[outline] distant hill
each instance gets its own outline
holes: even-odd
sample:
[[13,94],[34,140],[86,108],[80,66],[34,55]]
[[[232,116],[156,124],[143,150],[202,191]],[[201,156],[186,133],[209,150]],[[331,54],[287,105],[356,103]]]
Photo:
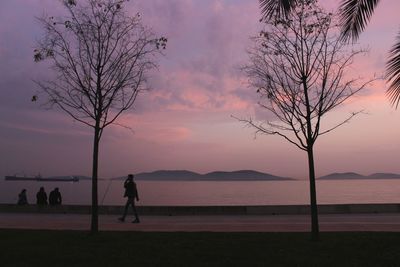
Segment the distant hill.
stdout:
[[275,176],[270,174],[259,172],[251,170],[241,170],[237,171],[229,172],[219,171],[211,172],[204,175],[201,176],[203,176],[203,180],[293,180],[292,178]]
[[[167,180],[180,181],[241,181],[248,180],[246,181],[265,180],[293,180],[292,178],[275,176],[270,174],[249,170],[242,170],[230,172],[220,171],[211,172],[206,174],[200,174],[193,172],[185,170],[160,170],[152,172],[140,173],[135,175],[135,180],[162,180],[169,181]],[[118,177],[117,180],[126,179],[126,177]]]
[[361,175],[357,173],[351,172],[348,172],[344,173],[334,173],[324,176],[318,178],[320,179],[365,179],[365,176]]
[[202,175],[197,173],[185,170],[158,170],[158,171],[142,173],[136,174],[135,177],[136,180],[200,180]]
[[366,176],[357,173],[351,172],[347,172],[345,173],[334,173],[324,176],[318,178],[318,179],[323,180],[338,180],[343,179],[341,180],[360,179],[400,179],[400,174],[386,173],[376,173]]
[[375,173],[373,174],[372,174],[368,176],[366,176],[370,179],[398,179],[400,178],[400,174],[386,173]]

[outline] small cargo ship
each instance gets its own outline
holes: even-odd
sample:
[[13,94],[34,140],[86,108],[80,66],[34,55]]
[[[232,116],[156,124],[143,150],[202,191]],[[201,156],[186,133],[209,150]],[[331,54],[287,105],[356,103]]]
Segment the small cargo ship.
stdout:
[[19,176],[13,175],[15,176],[5,176],[5,180],[8,181],[36,181],[55,182],[79,182],[79,177],[77,176],[70,176],[50,177],[43,177],[40,175],[34,176],[36,177]]

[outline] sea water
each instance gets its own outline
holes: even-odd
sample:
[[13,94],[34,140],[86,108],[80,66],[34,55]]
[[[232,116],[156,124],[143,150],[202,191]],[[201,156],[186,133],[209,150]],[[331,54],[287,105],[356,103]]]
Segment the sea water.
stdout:
[[[292,205],[309,203],[309,182],[305,180],[265,181],[140,181],[136,181],[140,198],[138,205],[150,205],[161,206],[210,205],[214,206],[223,205]],[[400,203],[400,179],[371,180],[323,180],[317,181],[317,198],[319,204],[383,203]],[[36,193],[42,185],[48,193],[58,186],[63,197],[63,204],[70,204],[89,205],[91,201],[91,181],[85,180],[77,182],[48,182],[26,181],[10,181],[0,180],[0,203],[16,203],[18,194],[23,188],[27,189],[28,200],[31,205],[36,202]],[[123,205],[125,201],[123,197],[123,181],[115,180],[100,180],[99,184],[98,197],[100,205]]]

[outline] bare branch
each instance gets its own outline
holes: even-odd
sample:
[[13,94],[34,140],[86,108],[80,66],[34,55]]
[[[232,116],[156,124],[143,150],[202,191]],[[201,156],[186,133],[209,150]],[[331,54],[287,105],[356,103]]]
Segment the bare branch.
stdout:
[[163,37],[157,39],[151,30],[142,25],[140,15],[130,16],[122,7],[126,0],[88,0],[71,3],[63,0],[64,5],[68,12],[68,16],[64,18],[44,17],[38,18],[45,31],[44,37],[40,40],[35,51],[35,62],[47,59],[52,62],[52,68],[57,75],[54,80],[37,82],[38,86],[48,97],[48,107],[58,107],[76,120],[92,127],[100,127],[100,132],[109,125],[114,123],[123,112],[132,108],[140,91],[146,88],[146,76],[148,71],[156,67],[155,57],[165,48],[167,39]]
[[[275,116],[274,120],[255,122],[251,119],[238,119],[243,123],[254,128],[258,132],[280,136],[303,150],[311,149],[319,135],[328,133],[346,123],[360,112],[356,112],[342,122],[321,132],[321,120],[329,112],[343,103],[368,85],[374,80],[362,82],[358,79],[345,80],[345,73],[357,55],[365,53],[360,49],[347,49],[350,44],[342,42],[336,17],[317,6],[317,1],[297,1],[285,18],[281,16],[270,17],[264,21],[265,27],[258,37],[253,37],[254,47],[249,51],[250,63],[242,69],[249,78],[250,85],[255,88],[260,96],[259,105]],[[293,139],[287,134],[293,134]]]
[[319,135],[322,135],[328,133],[345,124],[350,122],[351,119],[359,114],[364,113],[363,109],[362,111],[352,112],[349,117],[342,121],[342,122],[327,130],[320,132]]
[[[260,124],[256,124],[251,118],[247,119],[242,119],[232,115],[230,116],[241,122],[242,122],[251,127],[255,128],[256,130],[256,134],[260,133],[270,135],[277,135],[283,138],[300,149],[306,151],[306,147],[304,147],[300,145],[290,138],[289,136],[282,133],[278,131],[271,130],[264,127]],[[282,129],[281,127],[281,130],[291,130],[289,129]]]

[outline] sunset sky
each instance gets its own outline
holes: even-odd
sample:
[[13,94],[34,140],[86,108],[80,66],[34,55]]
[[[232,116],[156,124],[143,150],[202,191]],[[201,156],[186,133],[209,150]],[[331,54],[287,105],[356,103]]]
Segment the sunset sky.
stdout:
[[[307,177],[306,153],[278,137],[261,135],[255,137],[253,129],[248,128],[230,116],[262,118],[265,114],[258,108],[256,89],[248,87],[246,77],[238,70],[247,60],[246,49],[250,47],[249,37],[256,35],[261,28],[258,0],[131,0],[127,8],[134,14],[140,11],[144,23],[158,34],[168,37],[167,49],[164,57],[159,60],[159,69],[150,76],[151,91],[141,94],[134,109],[122,116],[119,122],[132,128],[133,132],[118,126],[106,128],[100,147],[100,177],[113,177],[133,173],[163,169],[185,169],[203,173],[218,170],[252,169],[277,175],[303,178]],[[45,110],[38,102],[31,102],[31,97],[38,89],[33,81],[49,76],[46,64],[33,62],[33,51],[36,42],[43,33],[35,18],[44,14],[59,15],[63,7],[56,0],[2,0],[0,12],[0,175],[24,174],[49,176],[56,175],[91,175],[92,129],[75,122],[65,114],[56,110]],[[379,80],[346,104],[331,113],[326,119],[326,127],[339,121],[353,111],[364,110],[366,114],[361,115],[339,129],[318,139],[315,148],[317,177],[334,172],[354,171],[363,174],[378,172],[389,172],[400,173],[400,111],[391,107],[385,95],[387,87],[385,81]],[[360,46],[369,48],[369,53],[355,61],[352,70],[352,77],[372,78],[383,75],[387,53],[395,41],[400,25],[398,14],[400,2],[396,0],[381,1],[370,24],[359,40]],[[330,10],[335,10],[339,1],[321,1]]]

